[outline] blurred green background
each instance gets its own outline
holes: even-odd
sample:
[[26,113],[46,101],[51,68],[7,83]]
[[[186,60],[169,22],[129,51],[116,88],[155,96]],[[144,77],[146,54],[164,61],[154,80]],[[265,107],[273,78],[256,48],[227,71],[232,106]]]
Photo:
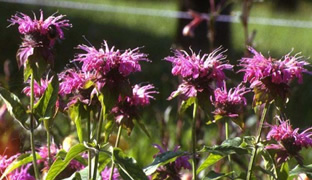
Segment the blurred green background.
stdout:
[[[161,144],[163,142],[171,148],[180,143],[184,150],[189,150],[190,140],[190,132],[188,114],[183,118],[182,125],[177,126],[177,108],[178,100],[170,101],[165,100],[178,85],[178,80],[171,75],[171,65],[163,60],[166,56],[171,55],[171,47],[179,47],[177,38],[182,35],[181,29],[178,29],[178,19],[174,18],[133,14],[122,12],[111,12],[42,6],[0,2],[0,69],[1,85],[7,87],[15,93],[20,93],[23,87],[22,76],[22,71],[17,68],[15,57],[16,52],[21,41],[21,37],[18,32],[17,26],[6,28],[10,23],[6,20],[18,11],[30,15],[34,12],[38,17],[39,9],[43,10],[46,18],[55,12],[66,15],[74,27],[65,31],[65,39],[56,45],[55,71],[61,72],[78,51],[73,48],[80,44],[88,44],[84,37],[93,45],[98,48],[105,38],[109,45],[121,49],[140,47],[142,52],[149,54],[150,63],[142,63],[142,71],[131,77],[134,83],[149,82],[154,84],[160,93],[156,97],[151,106],[142,114],[142,118],[151,134],[151,138],[146,137],[143,132],[136,128],[129,138],[125,135],[125,143],[129,148],[127,153],[135,157],[143,167],[152,161],[152,154],[159,152],[152,147],[153,143]],[[280,58],[293,50],[293,54],[301,52],[304,57],[309,58],[312,54],[312,28],[281,27],[269,25],[250,24],[249,30],[257,32],[253,43],[256,49],[265,55]],[[305,128],[312,125],[312,78],[305,74],[304,84],[299,85],[295,82],[292,86],[292,93],[287,110],[287,115],[296,127]],[[286,20],[299,20],[312,21],[312,4],[308,1],[298,1],[295,6],[285,8],[273,1],[254,2],[251,12],[251,17],[278,18]],[[182,1],[172,0],[91,0],[87,1],[77,0],[71,0],[75,2],[83,2],[135,8],[145,8],[159,10],[178,10]],[[230,36],[227,54],[230,61],[235,64],[244,54],[244,35],[241,23],[229,23]],[[60,143],[74,128],[70,126],[70,120],[60,114],[56,121],[55,142]],[[210,140],[218,135],[216,125],[202,126],[205,133],[200,143],[205,144],[217,143]],[[236,0],[231,7],[231,14],[240,14],[243,2]],[[233,72],[228,74],[234,84],[240,81],[241,76]],[[10,70],[9,82],[4,75],[4,64],[5,60]],[[26,139],[23,132],[19,137],[14,137],[22,142]],[[208,46],[202,46],[202,53],[208,53]],[[23,149],[28,147],[27,143],[21,143],[19,148]],[[180,130],[182,134],[178,143],[176,136]],[[3,131],[2,136],[10,136],[9,132]],[[5,129],[9,125],[2,123],[1,128]],[[37,131],[37,136],[44,135],[41,131]],[[247,134],[254,131],[250,129],[245,131]],[[245,119],[252,119],[248,114]],[[200,39],[206,39],[206,36],[201,36]],[[6,141],[0,142],[4,146]],[[207,117],[202,119],[207,122]],[[45,2],[38,0],[34,2]],[[189,37],[187,40],[193,41]]]

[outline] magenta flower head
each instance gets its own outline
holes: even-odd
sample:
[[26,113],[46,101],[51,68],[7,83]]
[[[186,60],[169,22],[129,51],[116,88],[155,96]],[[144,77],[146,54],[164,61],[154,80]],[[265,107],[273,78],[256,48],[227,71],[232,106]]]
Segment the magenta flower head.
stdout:
[[223,71],[226,69],[230,70],[233,66],[222,61],[227,57],[223,55],[223,52],[221,47],[209,54],[205,54],[201,57],[192,52],[192,55],[189,55],[186,51],[174,50],[174,56],[165,57],[165,60],[171,62],[173,66],[172,71],[172,75],[182,77],[183,81],[179,87],[177,91],[173,92],[168,99],[172,99],[174,97],[178,95],[182,95],[182,98],[185,99],[192,97],[196,97],[198,92],[208,91],[208,92],[212,90],[211,84],[215,83],[219,86],[221,86],[226,77]]
[[138,48],[126,50],[122,52],[114,47],[110,48],[105,40],[101,48],[97,50],[94,46],[90,47],[85,45],[79,45],[77,48],[86,52],[82,53],[76,55],[75,59],[72,61],[77,61],[82,63],[82,71],[86,72],[95,71],[98,73],[112,78],[117,72],[121,76],[125,77],[132,73],[141,71],[141,67],[139,63],[141,61],[149,61],[146,56],[146,54],[140,53]]
[[[111,171],[111,168],[105,167],[105,168],[101,173],[102,180],[109,180]],[[112,179],[113,180],[119,180],[120,175],[119,174],[117,168],[114,168]]]
[[68,97],[70,101],[67,103],[67,107],[71,106],[71,105],[76,103],[78,101],[88,105],[91,105],[93,98],[92,98],[96,93],[97,95],[97,91],[103,87],[105,83],[104,79],[99,76],[93,72],[82,72],[81,70],[72,68],[64,71],[59,74],[60,85],[59,86],[59,95],[62,97]]
[[23,42],[18,51],[17,56],[18,63],[19,67],[24,65],[31,55],[39,55],[49,62],[47,63],[53,63],[51,48],[53,47],[56,39],[58,38],[63,39],[64,37],[63,28],[67,28],[72,26],[68,20],[64,19],[64,15],[55,16],[55,13],[44,20],[43,15],[43,11],[40,11],[40,16],[39,20],[34,13],[34,19],[33,19],[27,15],[19,12],[11,17],[8,21],[12,23],[8,26],[11,26],[17,24],[19,25],[18,29],[21,34],[24,35]]
[[[35,180],[35,178],[28,173],[29,167],[30,169],[31,164],[30,163],[28,164],[17,169],[16,169],[7,175],[6,178],[14,180],[16,179],[23,180]],[[7,167],[21,155],[19,154],[15,154],[17,155],[12,156],[9,158],[6,157],[8,156],[1,156],[0,154],[0,171],[1,173],[4,172]]]
[[[34,95],[36,99],[39,99],[44,93],[50,82],[52,81],[53,77],[53,75],[49,80],[48,78],[42,79],[40,80],[40,84],[36,81],[34,81]],[[31,85],[27,86],[21,91],[28,96],[30,96],[31,92],[30,86]],[[30,84],[30,80],[29,79],[27,83]]]
[[214,99],[213,96],[210,96],[210,99],[216,110],[212,113],[214,114],[223,117],[238,118],[241,113],[242,113],[243,109],[243,107],[247,105],[247,103],[246,98],[243,96],[250,91],[247,89],[241,84],[234,88],[231,88],[228,92],[227,90],[225,82],[223,88],[218,88],[214,90]]
[[244,72],[244,82],[248,82],[251,83],[251,88],[254,88],[255,95],[254,98],[254,105],[258,105],[267,102],[271,102],[272,100],[276,100],[276,102],[281,102],[286,103],[289,90],[289,85],[293,80],[297,78],[299,83],[302,83],[302,79],[303,73],[311,73],[303,66],[309,65],[309,63],[302,60],[302,57],[297,55],[293,56],[289,54],[285,55],[282,59],[278,60],[270,57],[268,58],[264,57],[261,53],[259,53],[254,49],[252,47],[248,47],[249,51],[255,55],[250,58],[242,58],[240,64],[243,68],[238,72]]
[[[157,169],[155,175],[153,175],[158,177],[154,177],[152,178],[159,179],[181,179],[181,175],[180,172],[182,169],[186,169],[190,170],[192,169],[191,165],[189,161],[190,157],[188,155],[184,155],[177,158],[175,161],[165,165],[161,166]],[[159,151],[155,156],[154,154],[154,158],[158,156],[157,155],[167,152],[169,150],[164,149],[164,148],[157,144],[153,144],[154,147],[160,150]],[[180,148],[180,146],[176,146],[173,151],[173,152],[177,152]]]
[[[149,105],[151,99],[156,99],[151,95],[159,93],[155,89],[154,91],[154,86],[150,84],[143,86],[138,85],[134,85],[132,91],[132,96],[127,96],[123,98],[122,96],[119,96],[118,102],[116,106],[112,108],[111,112],[115,117],[117,123],[119,124],[123,124],[131,129],[132,129],[134,125],[133,123],[133,119],[137,119],[138,121],[138,116],[140,108]],[[129,133],[132,131],[128,132]]]
[[279,144],[273,144],[266,146],[266,149],[270,149],[277,150],[277,163],[280,164],[286,161],[291,157],[295,157],[299,164],[303,164],[302,160],[303,160],[301,156],[300,157],[299,152],[303,147],[307,148],[312,146],[312,131],[311,133],[312,128],[309,128],[305,130],[300,133],[298,128],[294,129],[291,126],[289,120],[284,121],[277,117],[279,121],[280,125],[268,125],[272,128],[271,129],[267,135],[267,140],[274,140]]

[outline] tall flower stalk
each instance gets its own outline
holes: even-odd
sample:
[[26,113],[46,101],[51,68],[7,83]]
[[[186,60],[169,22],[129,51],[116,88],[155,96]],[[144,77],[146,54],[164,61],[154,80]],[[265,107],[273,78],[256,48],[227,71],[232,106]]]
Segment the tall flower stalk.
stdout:
[[[121,124],[118,128],[118,131],[116,141],[114,146],[115,148],[119,146],[120,139],[121,137],[122,128]],[[112,164],[111,171],[109,179],[110,180],[114,179],[113,178],[115,165],[114,162]]]
[[34,128],[35,123],[34,114],[34,80],[34,75],[32,72],[31,76],[30,87],[31,91],[30,98],[30,112],[31,110],[30,117],[30,138],[31,150],[33,158],[33,163],[34,171],[36,179],[39,179],[39,171],[38,169],[36,156],[34,140],[34,132],[35,126]]
[[196,123],[197,119],[196,116],[197,118],[198,103],[196,99],[193,106],[193,110],[192,127],[192,179],[195,180],[197,179],[196,172],[197,167],[196,156],[196,147],[197,143],[196,134]]
[[251,157],[249,163],[247,173],[246,180],[250,180],[252,175],[253,166],[256,156],[258,148],[258,143],[260,142],[262,129],[263,129],[263,126],[267,112],[268,109],[270,104],[269,103],[265,103],[264,105],[264,109],[263,109],[260,121],[259,126],[257,133],[255,142]]
[[[103,123],[105,116],[105,107],[102,107],[99,115],[99,121],[97,133],[96,140],[96,147],[99,148],[101,137],[101,135]],[[96,153],[95,151],[95,160],[94,167],[93,180],[96,180],[97,176],[97,172],[99,156],[99,150],[98,148]]]

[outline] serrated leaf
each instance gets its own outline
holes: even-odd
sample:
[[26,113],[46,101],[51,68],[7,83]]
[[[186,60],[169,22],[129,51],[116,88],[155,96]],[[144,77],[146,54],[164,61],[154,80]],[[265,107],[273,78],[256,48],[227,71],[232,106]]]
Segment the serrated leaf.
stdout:
[[146,175],[150,175],[156,171],[159,166],[164,165],[170,163],[174,161],[179,157],[185,154],[184,152],[180,151],[175,152],[173,151],[168,151],[163,153],[162,153],[156,156],[153,162],[145,168],[143,170]]
[[148,180],[147,176],[145,174],[142,169],[141,169],[133,158],[129,157],[125,154],[123,153],[121,149],[117,148],[115,148],[113,149],[112,158],[113,162],[117,165],[118,170],[122,178],[126,180],[130,179],[131,180]]
[[225,157],[225,156],[217,154],[210,153],[209,155],[204,162],[200,165],[196,171],[196,174],[198,174],[203,170],[214,164]]
[[77,132],[78,138],[81,144],[83,141],[84,134],[83,131],[82,124],[82,120],[84,116],[87,112],[86,111],[81,103],[77,103],[69,107],[68,112],[71,119],[74,123],[75,123]]
[[203,180],[217,180],[223,178],[229,177],[234,173],[233,171],[228,173],[218,173],[214,171],[210,171]]
[[[2,175],[0,179],[1,180],[4,178],[10,173],[16,169],[22,166],[32,162],[33,161],[33,157],[32,154],[23,154],[21,155],[6,168]],[[36,158],[37,160],[41,159],[41,156],[40,155],[36,153]]]
[[302,173],[304,173],[311,176],[312,174],[312,164],[303,166],[298,165],[289,172],[289,176],[296,176]]
[[14,94],[2,87],[0,87],[0,96],[6,105],[8,111],[14,119],[18,120],[21,124],[23,127],[28,117],[28,115],[24,107],[21,103],[18,97]]
[[34,106],[34,112],[37,119],[42,120],[50,120],[55,114],[55,106],[58,96],[59,84],[57,75],[54,75],[54,76],[52,80],[48,85],[43,95]]
[[82,144],[79,144],[75,145],[69,150],[64,159],[63,161],[62,158],[58,157],[54,162],[50,168],[47,174],[46,179],[47,180],[54,180],[57,176],[59,174],[67,167],[71,160],[73,160],[78,155],[83,152],[87,150],[87,148]]
[[191,97],[190,99],[189,97],[186,101],[182,101],[179,111],[180,114],[184,113],[186,110],[196,102],[196,97]]

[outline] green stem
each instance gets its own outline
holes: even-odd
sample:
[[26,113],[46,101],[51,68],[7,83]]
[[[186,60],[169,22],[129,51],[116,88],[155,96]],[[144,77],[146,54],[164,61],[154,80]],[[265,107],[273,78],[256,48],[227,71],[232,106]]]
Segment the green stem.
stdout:
[[[91,154],[91,149],[88,149],[88,179],[91,179],[92,175],[92,163],[91,159],[92,161]],[[90,123],[91,119],[91,116],[93,116],[89,114],[89,117],[87,121],[87,142],[90,143],[91,143],[90,135],[91,131],[90,132],[91,128],[91,124],[90,126],[91,122]]]
[[31,88],[30,105],[30,112],[31,110],[30,117],[30,140],[31,148],[33,159],[33,165],[36,179],[39,180],[39,173],[37,165],[36,154],[35,150],[34,137],[34,115],[33,117],[34,109],[33,111],[34,107],[34,75],[32,72],[31,77],[31,85],[30,83]]
[[[227,119],[225,122],[225,132],[226,140],[230,139],[229,138],[229,123]],[[229,165],[231,171],[232,168],[231,165],[231,157],[232,156],[228,155],[228,158],[230,166]]]
[[256,140],[254,145],[254,149],[252,153],[251,159],[249,163],[247,174],[246,180],[250,180],[251,179],[253,166],[256,156],[258,148],[258,145],[257,144],[259,143],[261,136],[262,129],[266,114],[267,111],[269,106],[269,103],[265,103],[265,106],[262,112],[261,118],[260,121],[259,128],[257,133]]
[[[97,134],[96,141],[96,148],[99,148],[100,141],[101,135],[101,128],[104,120],[105,114],[103,112],[103,108],[102,110],[103,106],[101,109],[101,110],[99,118],[99,122]],[[94,167],[93,180],[96,180],[97,174],[98,162],[99,156],[99,152],[97,152],[99,151],[95,152],[95,160]]]
[[[117,138],[115,143],[115,147],[118,147],[119,145],[121,134],[122,128],[121,124],[118,129]],[[112,180],[113,175],[115,166],[114,161],[112,164],[111,171],[110,175],[109,180]]]
[[193,110],[193,114],[192,131],[192,179],[195,180],[197,179],[196,174],[196,168],[197,170],[196,165],[196,122],[197,108],[198,104],[197,103],[197,99],[194,103]]
[[52,161],[51,150],[51,141],[50,132],[48,128],[47,131],[47,140],[48,154],[48,163],[49,167],[50,167],[52,163],[51,159]]

